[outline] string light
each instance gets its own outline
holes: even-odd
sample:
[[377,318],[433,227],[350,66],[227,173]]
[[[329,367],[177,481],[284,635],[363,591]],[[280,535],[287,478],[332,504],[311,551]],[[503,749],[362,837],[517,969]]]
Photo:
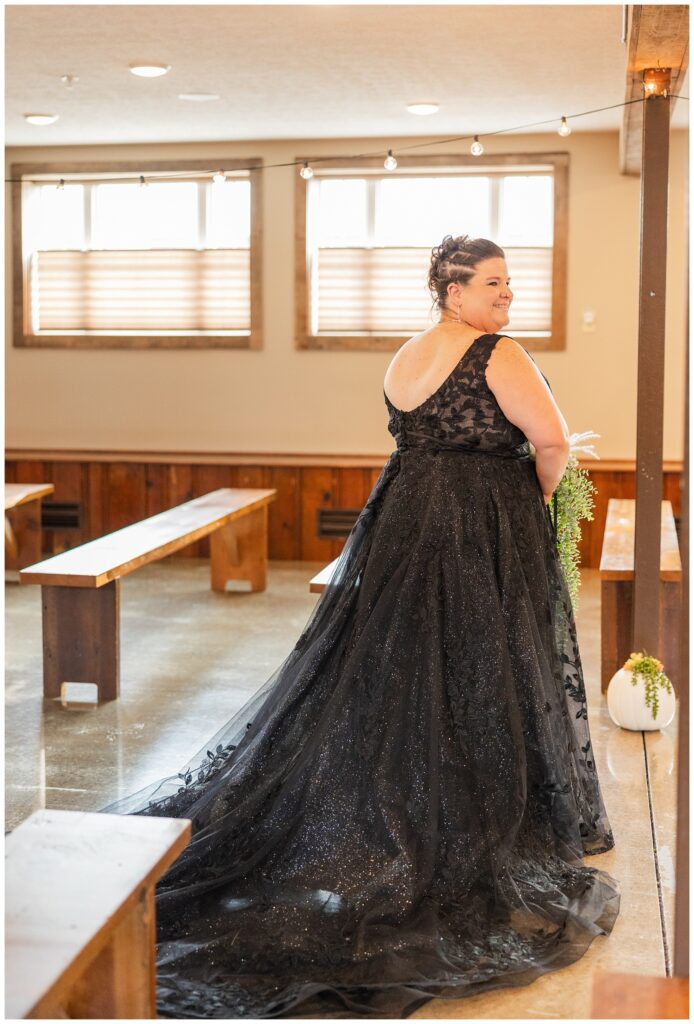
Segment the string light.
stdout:
[[[644,70],[644,86],[646,96],[569,115],[572,119],[645,102],[652,95],[668,95],[666,77],[670,74],[670,69],[657,68]],[[509,132],[518,132],[556,123],[556,117],[549,119],[486,132],[486,135],[499,135]],[[466,141],[470,138],[463,136],[441,138],[436,140],[402,146],[401,150],[411,150]],[[293,160],[274,164],[264,163],[260,166],[238,167],[238,171],[257,171],[297,166],[300,161]],[[15,178],[5,178],[5,183],[32,184],[55,184],[59,188],[64,179],[52,182],[45,179],[33,179],[28,177]],[[190,171],[148,174],[149,180],[156,180],[160,177],[170,181],[182,176],[188,181],[193,176]],[[379,156],[378,151],[339,156],[346,160],[358,160]],[[134,177],[116,178],[110,174],[108,178],[90,177],[89,181],[107,180],[111,182],[133,183]],[[307,180],[313,177],[314,173],[308,162],[303,161],[299,172],[301,177]],[[398,163],[389,148],[384,167],[389,170],[394,170]],[[480,155],[484,150],[476,134],[470,150],[475,155]],[[562,115],[559,133],[566,136],[571,132],[566,117]],[[314,162],[336,160],[335,154],[314,158]],[[204,179],[218,172],[209,170],[197,172],[197,176]],[[672,99],[689,100],[689,96],[669,93]],[[139,180],[141,187],[150,183],[141,174]]]
[[212,180],[214,184],[219,185],[226,183],[226,174],[223,168],[213,174]]
[[65,183],[63,178],[61,178],[58,183],[56,187],[59,190],[63,190],[65,186]]

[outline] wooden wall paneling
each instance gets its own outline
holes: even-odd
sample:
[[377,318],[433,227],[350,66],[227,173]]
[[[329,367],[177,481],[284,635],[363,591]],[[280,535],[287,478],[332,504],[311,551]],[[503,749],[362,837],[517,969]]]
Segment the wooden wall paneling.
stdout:
[[35,460],[17,460],[15,463],[15,482],[20,483],[51,483],[54,481],[50,477],[52,467],[51,463]]
[[370,471],[362,468],[342,468],[339,473],[337,493],[337,506],[341,508],[351,508],[361,510],[366,502],[369,492]]
[[112,532],[132,524],[145,517],[146,497],[145,465],[141,463],[112,462],[105,465],[107,506],[105,514],[106,532]]
[[85,540],[84,521],[85,517],[84,502],[84,494],[82,482],[82,467],[80,463],[55,461],[46,469],[50,474],[50,482],[54,483],[55,491],[45,501],[50,502],[80,502],[81,528],[76,530],[71,528],[50,530],[44,530],[43,546],[49,554],[55,554],[79,545]]
[[267,483],[262,485],[277,489],[277,497],[269,506],[268,536],[269,558],[281,560],[299,560],[301,556],[299,525],[301,520],[300,481],[301,470],[297,467],[273,467],[269,470]]
[[[269,508],[269,555],[270,559],[331,561],[342,550],[344,540],[318,541],[316,534],[316,510],[320,507],[362,508],[377,482],[382,467],[274,465],[240,465],[145,462],[80,461],[66,458],[49,461],[34,459],[9,459],[6,464],[6,480],[13,482],[48,482],[56,485],[56,495],[49,500],[83,501],[83,527],[79,537],[68,530],[55,538],[56,552],[61,546],[74,546],[182,503],[218,487],[275,487],[279,493]],[[596,487],[594,519],[583,523],[580,547],[581,566],[595,569],[599,564],[609,497],[635,497],[634,470],[616,468],[608,470],[586,467]],[[674,516],[681,516],[680,472],[672,469],[664,474],[663,498],[672,502]],[[178,554],[207,557],[207,543],[198,542]],[[46,555],[53,552],[54,537],[45,530],[43,548]]]
[[169,475],[167,471],[168,467],[164,464],[158,463],[150,463],[145,465],[145,497],[146,503],[145,516],[150,517],[158,514],[172,507],[169,497]]
[[267,468],[262,466],[240,466],[236,467],[237,475],[237,481],[236,486],[243,487],[266,487],[271,485],[268,483],[269,477]]
[[336,498],[338,470],[330,467],[323,468],[301,468],[301,547],[300,556],[301,560],[330,562],[342,548],[342,543],[337,543],[329,539],[319,539],[317,535],[317,512],[319,508],[331,508],[336,506]]
[[106,512],[108,498],[106,488],[105,464],[96,462],[85,464],[87,480],[87,500],[85,512],[86,520],[86,534],[87,540],[95,539],[107,533],[107,517]]
[[[339,473],[338,484],[337,506],[341,508],[347,508],[361,511],[366,503],[371,490],[369,486],[371,477],[371,470],[363,468],[342,468]],[[344,546],[345,538],[334,542],[334,557],[338,556]]]

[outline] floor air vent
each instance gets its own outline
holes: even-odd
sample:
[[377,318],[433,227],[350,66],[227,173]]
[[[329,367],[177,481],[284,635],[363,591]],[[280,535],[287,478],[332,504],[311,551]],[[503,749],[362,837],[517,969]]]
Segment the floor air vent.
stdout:
[[347,538],[356,520],[362,509],[344,509],[318,508],[317,513],[317,537],[325,539]]

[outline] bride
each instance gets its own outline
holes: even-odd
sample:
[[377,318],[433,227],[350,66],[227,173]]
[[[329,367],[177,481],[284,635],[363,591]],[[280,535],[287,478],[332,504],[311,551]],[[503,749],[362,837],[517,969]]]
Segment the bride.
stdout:
[[389,365],[383,387],[389,427],[396,444],[346,542],[335,571],[292,650],[267,682],[182,771],[102,810],[192,819],[193,841],[157,886],[158,1014],[168,1017],[406,1017],[430,998],[455,999],[492,988],[521,985],[579,959],[596,936],[610,933],[620,907],[617,883],[582,859],[614,846],[592,752],[583,675],[572,609],[546,504],[567,466],[568,430],[547,383],[521,345],[501,332],[513,298],[503,250],[490,240],[447,236],[432,253],[428,279],[440,321],[402,346]]

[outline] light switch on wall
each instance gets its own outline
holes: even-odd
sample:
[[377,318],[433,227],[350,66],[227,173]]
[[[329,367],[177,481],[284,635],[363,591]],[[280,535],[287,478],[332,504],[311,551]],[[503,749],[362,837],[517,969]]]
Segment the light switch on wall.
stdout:
[[594,333],[596,329],[596,315],[594,311],[590,310],[584,310],[582,317],[582,327],[584,333]]

